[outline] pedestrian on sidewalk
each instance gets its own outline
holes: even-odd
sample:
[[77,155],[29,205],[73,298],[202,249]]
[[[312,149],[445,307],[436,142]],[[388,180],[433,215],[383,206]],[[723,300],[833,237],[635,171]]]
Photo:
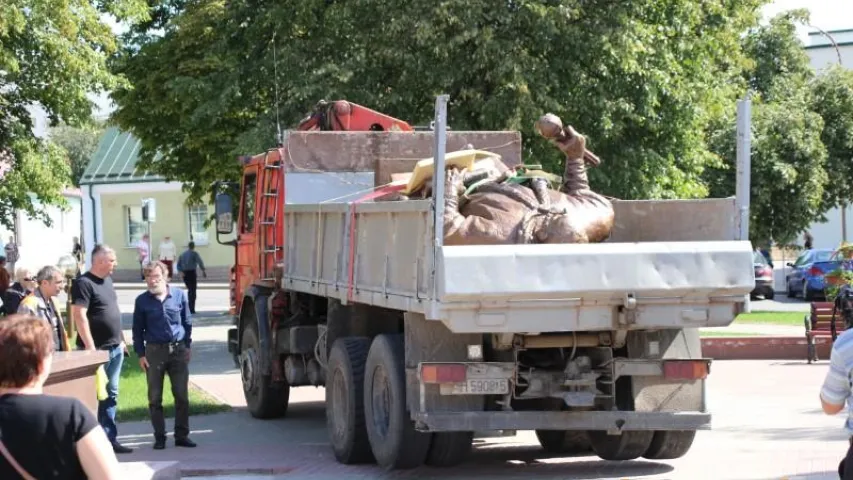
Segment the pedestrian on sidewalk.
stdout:
[[16,313],[34,316],[47,322],[51,327],[55,351],[71,351],[65,324],[55,306],[53,299],[63,290],[65,283],[65,278],[58,268],[53,266],[45,266],[38,272],[36,279],[38,286],[32,294],[25,297],[20,303]]
[[6,267],[9,274],[13,275],[15,271],[15,266],[19,259],[19,250],[15,240],[14,236],[9,236],[9,242],[5,245],[4,250],[6,261]]
[[43,386],[51,371],[53,355],[50,327],[38,318],[14,315],[0,323],[0,410],[1,451],[5,461],[0,459],[0,478],[7,479],[21,478],[54,479],[121,479],[119,464],[114,453],[110,452],[108,440],[91,412],[76,398],[43,394]]
[[146,373],[148,392],[149,410],[155,438],[154,449],[160,450],[166,447],[166,429],[162,401],[164,377],[168,373],[175,404],[175,420],[174,433],[175,445],[181,447],[196,447],[195,443],[189,438],[189,408],[188,389],[192,326],[188,300],[184,291],[168,284],[166,266],[161,262],[153,262],[146,265],[144,269],[148,290],[136,298],[133,315],[133,345],[141,367]]
[[174,261],[177,256],[177,250],[176,246],[167,234],[159,245],[158,250],[160,261],[167,267],[167,281],[172,281]]
[[116,263],[116,255],[113,249],[106,245],[96,245],[93,250],[90,269],[74,281],[71,289],[73,318],[77,327],[77,347],[87,350],[103,350],[108,352],[110,358],[104,366],[107,377],[107,399],[98,402],[98,420],[103,427],[116,453],[131,453],[132,449],[121,445],[117,440],[117,425],[115,421],[121,369],[124,357],[127,353],[117,296],[111,276]]
[[144,234],[141,240],[136,244],[139,266],[140,264],[140,271],[141,279],[145,281],[143,270],[143,266],[150,262],[150,254],[151,252],[149,234]]
[[190,313],[195,314],[196,312],[195,307],[197,295],[197,269],[201,269],[204,277],[207,278],[206,270],[201,257],[195,249],[195,244],[191,241],[188,245],[188,249],[182,253],[178,260],[177,269],[182,275],[188,293]]
[[78,237],[73,237],[72,255],[75,259],[78,265],[78,274],[83,271],[85,261],[84,256],[84,250],[82,245],[80,242]]

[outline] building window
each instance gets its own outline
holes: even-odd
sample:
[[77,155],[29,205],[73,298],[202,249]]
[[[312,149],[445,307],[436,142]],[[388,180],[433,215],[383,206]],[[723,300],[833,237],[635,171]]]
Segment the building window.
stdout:
[[190,239],[198,245],[203,245],[208,243],[208,233],[205,225],[208,215],[208,210],[207,205],[199,204],[201,205],[193,205],[188,207],[188,212]]
[[128,246],[136,246],[143,236],[147,231],[146,223],[142,219],[142,206],[125,206],[126,233]]

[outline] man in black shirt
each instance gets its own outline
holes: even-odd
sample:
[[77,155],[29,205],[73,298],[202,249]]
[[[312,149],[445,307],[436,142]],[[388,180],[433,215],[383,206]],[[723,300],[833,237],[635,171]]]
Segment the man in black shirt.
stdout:
[[116,264],[116,256],[114,251],[106,245],[96,245],[92,253],[92,268],[74,281],[72,289],[72,311],[78,334],[77,341],[78,347],[88,350],[106,350],[109,354],[109,360],[104,366],[107,376],[107,398],[99,402],[98,411],[98,420],[104,429],[116,453],[131,453],[131,449],[117,442],[117,426],[115,420],[120,374],[123,361],[127,349],[123,333],[117,296],[110,277]]

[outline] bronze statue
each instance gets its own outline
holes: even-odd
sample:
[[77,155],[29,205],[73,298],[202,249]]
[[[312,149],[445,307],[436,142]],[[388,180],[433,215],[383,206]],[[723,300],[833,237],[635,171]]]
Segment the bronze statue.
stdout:
[[570,126],[563,128],[559,117],[549,114],[542,117],[536,124],[537,132],[552,141],[566,156],[565,170],[559,191],[550,189],[543,178],[532,178],[523,184],[502,181],[506,178],[498,178],[479,185],[470,195],[462,196],[465,190],[464,173],[454,169],[448,170],[445,182],[444,245],[520,244],[529,243],[588,243],[605,241],[609,236],[614,224],[614,212],[610,200],[590,190],[586,172],[587,164],[595,166],[601,161],[585,148],[586,139]]

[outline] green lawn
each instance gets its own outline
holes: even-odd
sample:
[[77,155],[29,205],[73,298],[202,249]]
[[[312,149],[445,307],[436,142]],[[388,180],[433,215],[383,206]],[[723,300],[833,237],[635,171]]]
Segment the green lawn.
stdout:
[[[149,420],[149,415],[147,395],[147,386],[144,372],[139,365],[138,358],[131,350],[130,356],[125,359],[122,370],[120,385],[117,418],[121,421]],[[231,407],[218,401],[191,383],[189,392],[190,408],[190,415],[202,415],[229,411]],[[171,387],[167,376],[164,383],[163,403],[166,416],[170,418],[174,418],[174,402],[171,392]]]
[[809,314],[806,312],[781,312],[759,311],[741,314],[734,320],[733,324],[758,324],[773,325],[796,326],[804,326],[804,317]]

